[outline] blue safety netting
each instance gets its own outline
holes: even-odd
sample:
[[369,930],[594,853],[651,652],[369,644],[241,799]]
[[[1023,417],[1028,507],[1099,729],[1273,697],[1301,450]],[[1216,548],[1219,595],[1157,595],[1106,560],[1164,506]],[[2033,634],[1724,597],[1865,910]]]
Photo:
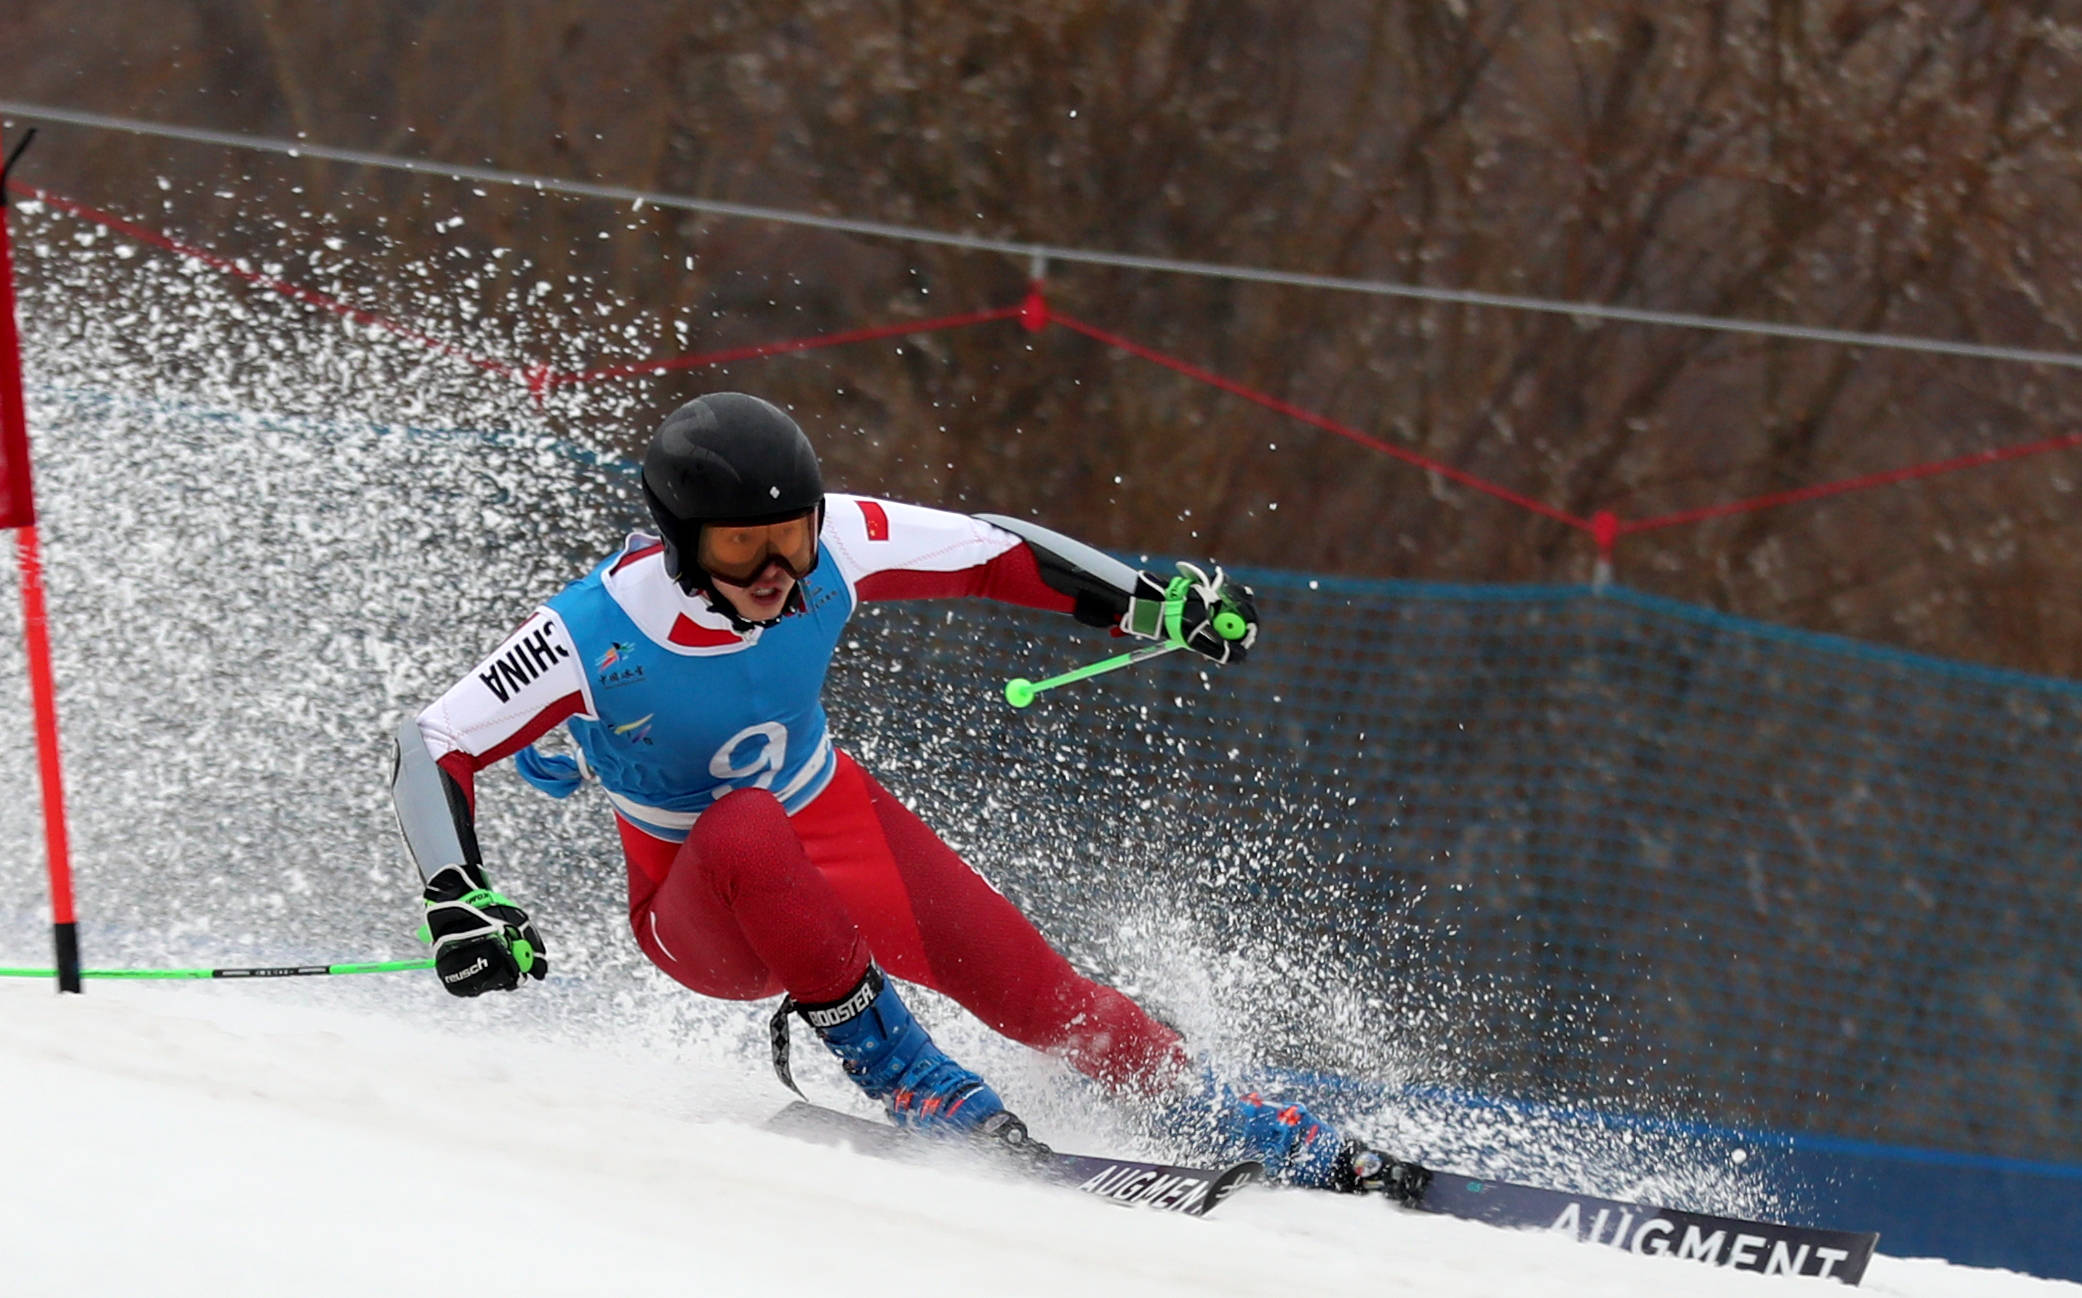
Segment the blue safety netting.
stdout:
[[[1265,988],[1267,1040],[1286,1040],[1295,1060],[1365,1071],[1369,1042],[1406,1085],[1440,1083],[1747,1125],[2041,1159],[2082,1160],[2082,686],[1757,624],[1619,588],[1475,586],[1329,580],[1253,571],[1267,633],[1244,668],[1206,672],[1178,657],[1055,692],[1027,712],[982,706],[949,735],[945,699],[996,693],[1007,675],[1039,676],[1094,656],[1054,620],[967,605],[868,610],[862,625],[871,667],[840,686],[839,731],[872,730],[865,755],[959,840],[988,840],[990,869],[1083,959],[1134,965],[1152,935],[1132,917],[1169,911],[1241,948],[1295,953],[1292,976]],[[1040,823],[1076,822],[1090,850],[1068,854]]]

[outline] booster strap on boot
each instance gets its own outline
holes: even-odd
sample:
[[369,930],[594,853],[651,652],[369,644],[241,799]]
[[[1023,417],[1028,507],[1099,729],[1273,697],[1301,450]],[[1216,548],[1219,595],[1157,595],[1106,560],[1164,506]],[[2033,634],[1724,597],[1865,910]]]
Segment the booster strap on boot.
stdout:
[[790,995],[784,995],[769,1024],[772,1059],[776,1074],[783,1084],[798,1095],[807,1098],[793,1079],[790,1064],[790,1013],[799,1013],[820,1036],[864,1013],[884,989],[884,978],[877,966],[870,962],[859,984],[846,995],[835,1001],[806,1004],[796,1002]]

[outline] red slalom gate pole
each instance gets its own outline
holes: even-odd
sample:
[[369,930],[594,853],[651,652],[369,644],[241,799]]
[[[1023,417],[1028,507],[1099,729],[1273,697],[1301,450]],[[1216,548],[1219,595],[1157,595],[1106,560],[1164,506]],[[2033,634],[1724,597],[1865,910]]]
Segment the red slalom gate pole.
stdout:
[[[41,574],[38,532],[33,523],[16,529],[17,556],[21,577],[25,635],[38,752],[39,776],[44,807],[48,867],[51,888],[56,972],[60,991],[77,993],[82,990],[79,953],[58,742],[54,683]],[[19,379],[13,385],[19,399]]]
[[0,526],[15,530],[24,614],[24,633],[38,753],[52,903],[57,978],[61,992],[79,993],[82,987],[59,753],[54,683],[33,492],[4,178],[35,134],[31,130],[0,167]]

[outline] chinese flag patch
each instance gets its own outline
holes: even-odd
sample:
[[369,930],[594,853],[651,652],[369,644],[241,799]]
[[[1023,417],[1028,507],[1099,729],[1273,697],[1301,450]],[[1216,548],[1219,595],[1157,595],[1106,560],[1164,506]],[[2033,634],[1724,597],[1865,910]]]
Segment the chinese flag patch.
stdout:
[[889,521],[885,509],[876,502],[862,500],[858,502],[865,521],[867,537],[869,541],[887,541],[889,537]]

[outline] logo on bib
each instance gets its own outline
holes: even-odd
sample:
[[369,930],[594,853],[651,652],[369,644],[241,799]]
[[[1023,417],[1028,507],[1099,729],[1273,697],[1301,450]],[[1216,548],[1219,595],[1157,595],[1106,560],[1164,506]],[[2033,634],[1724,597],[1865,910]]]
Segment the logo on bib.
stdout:
[[596,683],[600,689],[608,690],[643,680],[645,676],[645,668],[633,660],[636,645],[615,641],[595,660]]

